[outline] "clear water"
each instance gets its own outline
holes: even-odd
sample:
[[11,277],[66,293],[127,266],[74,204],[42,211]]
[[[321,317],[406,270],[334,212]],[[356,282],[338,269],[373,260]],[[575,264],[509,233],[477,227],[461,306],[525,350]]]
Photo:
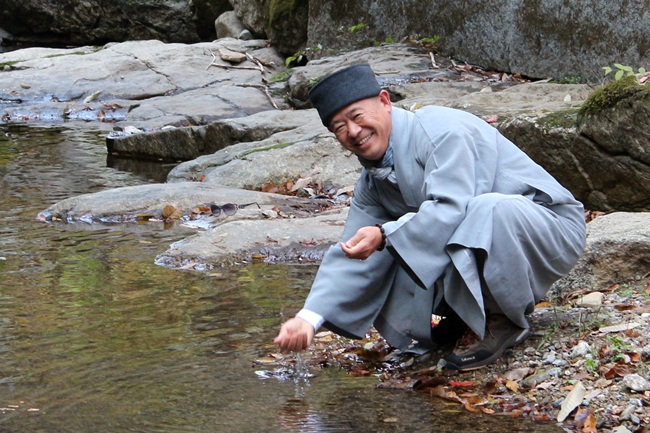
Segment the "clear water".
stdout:
[[109,130],[107,125],[65,124],[45,127],[0,125],[0,407],[0,433],[37,432],[402,432],[420,431],[445,432],[559,432],[559,427],[503,417],[470,414],[458,406],[430,398],[427,394],[398,390],[377,389],[375,377],[355,378],[333,368],[305,373],[295,379],[263,378],[255,361],[273,352],[272,340],[281,322],[300,307],[316,269],[312,267],[253,265],[204,274],[168,269],[154,265],[154,258],[171,243],[190,234],[187,228],[127,225],[44,224],[35,220],[36,214],[50,204],[67,197],[105,189],[163,180],[171,167],[107,159],[103,135]]

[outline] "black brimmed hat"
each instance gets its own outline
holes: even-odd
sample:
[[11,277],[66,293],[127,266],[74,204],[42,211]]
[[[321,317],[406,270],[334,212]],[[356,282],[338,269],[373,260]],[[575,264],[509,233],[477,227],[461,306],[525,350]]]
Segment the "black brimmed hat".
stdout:
[[328,126],[333,115],[346,106],[354,102],[371,97],[378,96],[381,90],[374,73],[369,64],[363,63],[344,68],[322,78],[309,92],[309,98],[314,106],[317,110],[324,125]]

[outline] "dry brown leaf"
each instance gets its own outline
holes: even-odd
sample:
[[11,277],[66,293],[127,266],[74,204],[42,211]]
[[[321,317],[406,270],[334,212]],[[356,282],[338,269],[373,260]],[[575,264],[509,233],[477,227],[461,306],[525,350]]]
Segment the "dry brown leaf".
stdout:
[[640,326],[640,323],[632,322],[628,323],[626,323],[615,325],[603,327],[602,327],[598,330],[603,333],[610,333],[630,330]]
[[162,217],[163,219],[167,219],[171,217],[174,213],[176,210],[176,208],[172,205],[165,205],[162,212]]
[[508,380],[505,385],[505,386],[513,392],[518,392],[519,388],[519,384],[513,380]]
[[536,305],[535,304],[535,309],[548,308],[553,306],[554,305],[550,302],[544,301],[545,302],[541,302]]
[[209,214],[211,213],[211,209],[209,206],[205,206],[201,205],[202,206],[197,206],[193,208],[192,209],[192,213],[197,214]]
[[513,381],[519,381],[523,379],[530,374],[531,370],[531,369],[527,367],[522,367],[524,368],[519,368],[510,370],[504,373],[504,377],[508,380]]
[[557,416],[557,421],[562,422],[566,419],[571,412],[582,403],[586,390],[582,382],[578,381],[575,384],[572,389],[562,403],[561,408]]

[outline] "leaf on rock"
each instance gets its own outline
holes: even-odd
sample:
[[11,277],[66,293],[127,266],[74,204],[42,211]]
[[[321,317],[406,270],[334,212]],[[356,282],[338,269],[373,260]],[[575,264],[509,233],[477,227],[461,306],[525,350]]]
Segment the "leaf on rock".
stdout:
[[150,214],[138,214],[136,217],[136,221],[140,221],[145,222],[150,220],[150,219],[154,218],[154,215]]
[[199,215],[208,215],[212,213],[210,207],[201,205],[202,206],[197,206],[193,208],[192,209],[192,213]]
[[176,208],[172,205],[165,205],[162,212],[162,218],[166,220],[170,218],[174,213],[176,210]]

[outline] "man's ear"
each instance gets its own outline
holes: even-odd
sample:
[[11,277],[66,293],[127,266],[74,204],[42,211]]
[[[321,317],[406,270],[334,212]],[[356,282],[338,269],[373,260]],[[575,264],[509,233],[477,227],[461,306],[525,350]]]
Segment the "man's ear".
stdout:
[[387,90],[383,89],[382,89],[379,94],[379,99],[382,104],[383,105],[387,107],[389,112],[390,112],[392,108],[392,104],[390,99],[390,95]]

